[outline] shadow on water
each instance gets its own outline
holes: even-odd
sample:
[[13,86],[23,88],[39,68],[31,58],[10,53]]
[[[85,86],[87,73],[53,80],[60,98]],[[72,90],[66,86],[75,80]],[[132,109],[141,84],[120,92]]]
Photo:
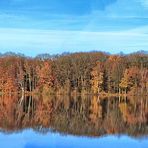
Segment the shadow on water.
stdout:
[[97,96],[93,96],[90,95],[86,96],[25,96],[21,97],[17,96],[0,96],[0,127],[2,132],[7,133],[11,133],[21,131],[30,128],[37,132],[41,133],[56,132],[61,133],[67,135],[86,136],[93,137],[98,137],[108,135],[128,135],[134,137],[142,137],[148,135],[148,98],[144,97],[116,97],[104,98]]

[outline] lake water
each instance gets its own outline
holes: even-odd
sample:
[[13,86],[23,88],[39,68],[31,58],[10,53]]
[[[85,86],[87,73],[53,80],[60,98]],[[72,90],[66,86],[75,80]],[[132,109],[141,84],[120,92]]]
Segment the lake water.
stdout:
[[114,148],[118,147],[123,148],[148,148],[148,97],[128,97],[130,98],[122,97],[117,97],[103,98],[96,96],[55,96],[12,96],[1,96],[0,99],[0,148],[69,148],[91,148],[89,147],[98,148],[108,148],[112,147]]

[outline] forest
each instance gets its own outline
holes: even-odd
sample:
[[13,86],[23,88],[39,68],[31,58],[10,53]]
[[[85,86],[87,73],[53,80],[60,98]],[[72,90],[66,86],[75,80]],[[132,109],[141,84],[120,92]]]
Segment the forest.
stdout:
[[92,51],[94,52],[65,53],[58,55],[41,54],[35,57],[27,57],[23,55],[19,54],[9,53],[4,54],[0,54],[0,94],[2,95],[6,93],[9,94],[18,93],[23,94],[27,93],[44,94],[88,94],[105,95],[109,94],[118,95],[127,95],[148,94],[148,54],[145,52],[140,52],[129,54],[117,54],[115,55],[103,52],[98,52]]

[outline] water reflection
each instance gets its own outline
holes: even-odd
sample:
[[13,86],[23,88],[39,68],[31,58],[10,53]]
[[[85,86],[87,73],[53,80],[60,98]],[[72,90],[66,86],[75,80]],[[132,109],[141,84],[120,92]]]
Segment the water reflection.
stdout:
[[88,148],[92,147],[94,148],[101,147],[105,148],[116,147],[121,147],[148,148],[148,97],[128,97],[130,98],[122,97],[109,97],[111,98],[104,97],[104,98],[96,96],[27,96],[0,96],[0,147],[5,148],[11,147],[12,148],[44,148],[49,147],[58,148],[56,147],[72,148],[83,147]]
[[0,146],[3,148],[48,148],[93,148],[112,148],[110,147],[116,148],[120,147],[121,148],[147,148],[148,144],[148,140],[146,138],[138,140],[127,136],[106,136],[98,138],[79,137],[70,135],[69,136],[65,136],[61,135],[62,134],[48,132],[47,134],[39,134],[31,130],[26,130],[21,133],[11,134],[8,135],[0,134]]
[[[127,142],[133,138],[135,139],[141,139],[148,135],[148,97],[116,97],[104,98],[96,96],[86,96],[25,96],[22,97],[18,96],[0,96],[0,126],[1,130],[0,141],[1,146],[3,137],[9,138],[16,133],[18,133],[14,136],[22,135],[23,136],[25,132],[30,133],[32,137],[38,137],[42,136],[46,139],[50,135],[58,136],[58,138],[63,137],[57,133],[60,133],[66,135],[74,135],[65,137],[66,138],[73,137],[79,144],[83,144],[83,139],[85,142],[85,138],[81,137],[89,137],[92,141],[90,143],[95,141],[96,138],[103,139],[98,137],[107,136],[112,139],[116,141],[124,142],[123,139],[126,138]],[[116,136],[108,136],[111,135],[128,135],[120,139]],[[26,131],[24,130],[29,128],[33,130]],[[131,139],[127,136],[133,137]],[[148,144],[146,141],[146,145],[148,146]],[[146,137],[145,140],[148,141]],[[19,131],[23,131],[22,133]],[[24,146],[27,148],[28,146]],[[38,132],[38,134],[35,133]]]

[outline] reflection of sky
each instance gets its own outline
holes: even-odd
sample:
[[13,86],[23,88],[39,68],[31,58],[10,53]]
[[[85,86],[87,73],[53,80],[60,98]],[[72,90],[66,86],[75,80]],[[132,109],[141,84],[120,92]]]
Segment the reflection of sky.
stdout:
[[21,133],[11,134],[8,135],[0,133],[0,147],[3,148],[50,148],[92,148],[118,148],[148,148],[148,139],[146,138],[138,140],[137,139],[133,139],[127,136],[123,136],[117,137],[113,136],[109,136],[98,138],[89,138],[83,137],[69,136],[65,136],[58,134],[50,133],[42,135],[43,134],[36,133],[31,130],[28,130]]
[[10,50],[16,52],[22,52],[28,55],[35,55],[44,52],[53,53],[60,53],[64,51],[70,51],[72,52],[77,51],[102,50],[106,50],[107,52],[116,53],[120,51],[127,53],[139,50],[148,50],[148,0],[0,0],[0,52],[4,52]]

